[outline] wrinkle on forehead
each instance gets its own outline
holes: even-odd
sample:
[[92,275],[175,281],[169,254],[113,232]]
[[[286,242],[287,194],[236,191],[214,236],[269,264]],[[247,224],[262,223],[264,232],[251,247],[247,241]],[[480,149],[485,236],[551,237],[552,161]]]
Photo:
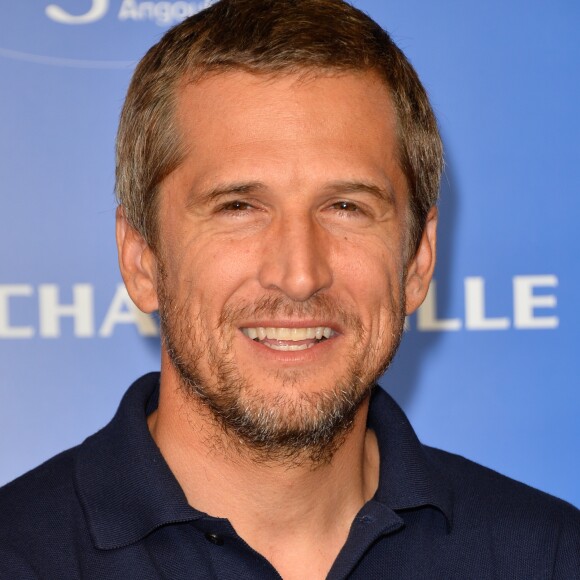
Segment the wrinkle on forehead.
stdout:
[[[252,119],[255,123],[266,122],[270,127],[295,126],[298,132],[309,128],[332,134],[332,130],[344,119],[344,124],[356,124],[358,118],[365,117],[372,109],[377,119],[375,130],[391,130],[396,136],[397,128],[396,114],[389,90],[378,74],[371,72],[327,72],[283,74],[257,74],[236,70],[206,75],[196,82],[182,82],[177,93],[177,116],[181,129],[185,128],[196,118],[200,124],[236,112],[240,120]],[[314,124],[311,113],[319,107],[319,99],[334,91],[340,97],[333,102],[333,125],[326,124],[327,118],[322,114]],[[257,125],[254,132],[257,138],[257,129],[265,127]],[[248,138],[252,138],[252,133],[246,133]],[[260,106],[256,110],[256,99]]]

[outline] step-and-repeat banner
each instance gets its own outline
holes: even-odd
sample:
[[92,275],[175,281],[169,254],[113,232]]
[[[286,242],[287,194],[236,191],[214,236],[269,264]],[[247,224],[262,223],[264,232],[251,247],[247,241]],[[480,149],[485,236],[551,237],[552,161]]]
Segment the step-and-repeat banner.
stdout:
[[[423,442],[458,453],[580,506],[580,382],[576,365],[580,357],[580,248],[578,228],[580,212],[580,45],[578,38],[580,3],[574,0],[461,2],[457,0],[360,0],[355,3],[386,27],[414,64],[428,89],[439,119],[446,148],[436,280],[421,311],[412,317],[397,360],[380,383],[403,405]],[[168,27],[211,3],[204,1],[70,0],[5,0],[0,7],[0,223],[0,485],[65,448],[76,444],[110,420],[125,389],[140,374],[158,368],[159,346],[156,321],[136,313],[121,284],[114,245],[114,140],[120,107],[135,63]]]

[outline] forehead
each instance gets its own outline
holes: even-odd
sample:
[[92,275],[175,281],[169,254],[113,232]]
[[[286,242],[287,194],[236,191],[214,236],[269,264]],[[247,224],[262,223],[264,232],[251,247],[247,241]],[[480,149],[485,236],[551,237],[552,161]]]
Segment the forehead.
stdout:
[[397,159],[397,120],[390,93],[384,82],[373,72],[279,74],[275,75],[255,74],[244,71],[230,71],[208,75],[195,82],[182,82],[176,94],[176,121],[181,143],[185,150],[185,161],[196,180],[205,181],[225,172],[224,178],[256,178],[268,168],[278,177],[303,181],[314,176],[321,180],[333,178],[385,178],[401,182],[395,189],[406,189]]
[[[396,116],[389,90],[378,74],[371,72],[343,72],[308,70],[297,73],[252,73],[240,70],[205,74],[194,81],[182,80],[177,89],[177,118],[179,124],[191,127],[191,123],[218,122],[225,114],[230,123],[235,117],[239,122],[255,123],[259,118],[286,124],[306,118],[313,113],[320,119],[320,125],[328,124],[328,116],[333,116],[335,123],[350,124],[366,120],[370,116],[375,118],[378,130],[386,125],[395,130]],[[327,110],[328,115],[321,114],[323,109]]]

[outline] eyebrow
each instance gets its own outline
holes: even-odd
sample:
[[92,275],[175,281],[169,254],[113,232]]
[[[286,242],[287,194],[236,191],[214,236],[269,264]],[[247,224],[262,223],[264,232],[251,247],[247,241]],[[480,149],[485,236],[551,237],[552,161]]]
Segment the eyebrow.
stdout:
[[245,182],[233,183],[221,183],[205,191],[195,192],[197,191],[192,191],[191,197],[197,197],[200,202],[209,202],[227,195],[246,194],[253,191],[265,189],[266,186],[262,183],[258,181],[243,181]]
[[247,194],[254,191],[266,189],[263,183],[255,181],[256,182],[236,182],[219,184],[205,191],[194,191],[190,192],[190,203],[200,204],[201,203],[209,203],[224,196],[233,195]]
[[[370,182],[351,180],[338,180],[325,185],[324,190],[334,194],[346,194],[360,192],[365,192],[372,195],[381,201],[393,205],[395,204],[395,197],[393,189],[389,182],[385,188]],[[236,195],[245,195],[252,192],[268,189],[264,183],[257,181],[249,182],[236,182],[219,184],[205,191],[197,192],[192,192],[191,199],[197,198],[195,203],[208,203],[225,196]]]

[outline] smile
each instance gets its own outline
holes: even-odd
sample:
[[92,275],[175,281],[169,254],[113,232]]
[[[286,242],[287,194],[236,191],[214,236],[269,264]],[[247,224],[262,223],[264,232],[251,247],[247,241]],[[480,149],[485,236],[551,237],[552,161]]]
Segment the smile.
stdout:
[[245,336],[274,350],[285,351],[294,351],[305,350],[314,346],[320,342],[330,338],[336,334],[331,328],[325,327],[289,328],[279,327],[250,327],[240,329]]

